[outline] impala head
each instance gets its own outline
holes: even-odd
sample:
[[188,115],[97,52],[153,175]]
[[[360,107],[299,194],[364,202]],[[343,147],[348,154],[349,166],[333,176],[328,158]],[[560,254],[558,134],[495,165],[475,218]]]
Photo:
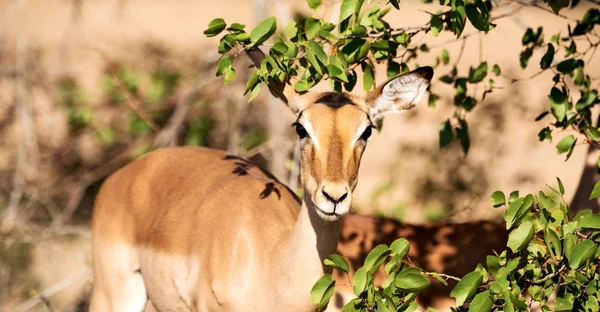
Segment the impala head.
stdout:
[[374,122],[386,114],[403,112],[412,108],[418,103],[428,86],[434,71],[429,67],[423,67],[398,77],[385,83],[363,98],[344,93],[309,93],[291,98],[287,105],[298,115],[293,125],[300,140],[301,156],[301,177],[306,195],[315,204],[318,215],[323,219],[329,221],[337,220],[350,209],[353,192],[357,184],[357,178],[361,158],[374,127]]

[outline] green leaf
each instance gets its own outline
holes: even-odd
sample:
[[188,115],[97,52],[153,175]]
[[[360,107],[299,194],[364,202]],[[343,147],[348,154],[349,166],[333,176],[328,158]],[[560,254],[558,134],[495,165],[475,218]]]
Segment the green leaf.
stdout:
[[448,286],[448,282],[442,277],[437,273],[436,272],[432,272],[431,275],[432,276],[435,278],[441,283],[445,286]]
[[245,88],[244,95],[249,91],[254,89],[255,86],[260,83],[260,75],[258,70],[255,70],[252,74],[248,80]]
[[546,196],[541,190],[538,194],[538,197],[543,206],[549,210],[551,210],[557,207],[557,205],[555,201],[550,197]]
[[592,211],[588,209],[589,210],[584,210],[578,213],[573,219],[573,221],[579,222],[583,220],[585,218],[593,214],[593,212]]
[[[321,28],[321,22],[319,19],[309,18],[305,21],[305,33],[308,40],[313,39],[318,33]],[[312,44],[313,41],[308,42]]]
[[368,62],[364,62],[360,65],[362,65],[363,75],[363,88],[365,91],[369,91],[374,87],[375,83],[375,79],[372,65]]
[[459,307],[461,306],[474,295],[476,291],[482,283],[483,277],[479,272],[470,272],[461,279],[455,287],[450,294],[450,296],[456,298],[456,306]]
[[400,238],[396,240],[390,245],[390,249],[392,253],[400,256],[400,259],[407,255],[410,249],[410,244],[408,240],[404,238]]
[[237,43],[233,36],[229,35],[225,35],[219,42],[218,51],[221,55],[227,52],[233,48]]
[[595,103],[598,98],[598,95],[596,90],[594,90],[583,94],[576,104],[576,109],[579,111]]
[[504,304],[503,309],[504,312],[513,312],[515,311],[514,304],[512,300],[511,295],[512,295],[508,290],[504,289],[502,292],[502,296],[504,300]]
[[250,39],[252,43],[252,47],[255,47],[261,44],[265,41],[270,38],[270,37],[275,31],[277,27],[277,21],[275,17],[268,17],[262,21],[251,31],[250,35]]
[[318,9],[321,4],[321,0],[307,0],[308,5],[311,9],[316,10]]
[[340,20],[339,18],[340,23],[351,17],[354,14],[357,3],[360,0],[343,0],[340,10]]
[[571,58],[560,62],[557,66],[557,70],[563,74],[570,73],[579,66],[579,62],[575,59]]
[[489,14],[486,5],[480,0],[475,1],[476,5],[472,3],[467,3],[465,6],[465,11],[468,18],[472,25],[477,29],[483,31],[487,31],[493,29],[493,25],[490,25],[489,20]]
[[565,192],[563,184],[561,180],[559,179],[561,178],[556,177],[559,188],[560,194],[563,195],[565,194]]
[[572,269],[576,269],[578,268],[594,256],[598,246],[591,240],[587,239],[582,241],[572,248],[571,252],[567,255],[568,261],[569,259],[569,264]]
[[499,66],[496,64],[495,64],[492,69],[492,72],[497,76],[499,76],[501,74],[501,70]]
[[465,8],[463,5],[463,0],[458,0],[460,1],[456,1],[450,12],[450,28],[453,33],[457,36],[457,39],[461,35],[464,29],[465,25],[466,15]]
[[278,42],[274,44],[270,51],[276,54],[282,55],[286,55],[289,49],[288,47],[285,43],[281,42]]
[[229,67],[227,71],[225,73],[224,83],[226,84],[232,81],[235,76],[236,72],[234,68],[233,67]]
[[460,127],[456,127],[456,134],[460,141],[463,152],[466,154],[468,153],[470,146],[470,137],[468,131],[468,126],[465,119],[460,118],[459,121]]
[[537,301],[541,301],[543,298],[544,293],[542,288],[539,286],[530,286],[529,288],[528,286],[527,292],[532,298],[532,299]]
[[365,259],[363,269],[367,271],[368,274],[372,274],[375,273],[391,252],[388,246],[384,244],[380,244],[371,250]]
[[562,257],[562,245],[559,238],[557,234],[554,230],[550,228],[546,228],[544,238],[546,245],[548,249],[554,256],[558,257]]
[[208,27],[204,32],[204,34],[208,37],[213,37],[217,35],[223,31],[226,27],[226,25],[225,21],[221,18],[217,18],[213,20],[209,23]]
[[540,63],[540,67],[543,69],[547,69],[552,63],[554,57],[555,51],[554,46],[550,43],[548,43],[547,48],[547,50],[544,56],[541,58]]
[[[594,186],[594,187],[591,193],[589,198],[590,200],[594,199],[598,197],[600,197],[600,181],[598,181]],[[599,161],[600,163],[600,159],[599,157]]]
[[493,301],[491,296],[490,295],[490,291],[489,290],[483,292],[476,295],[472,301],[469,308],[469,312],[486,312],[490,311],[493,305]]
[[229,56],[224,56],[224,57],[220,59],[217,65],[217,71],[216,75],[219,76],[220,76],[226,73],[226,71],[228,71],[232,64],[232,58]]
[[600,230],[600,215],[598,214],[588,214],[581,218],[578,223],[579,227],[580,227],[587,230],[592,230],[596,231]]
[[355,273],[353,279],[353,285],[354,283],[353,291],[356,296],[360,296],[366,289],[367,281],[367,273],[364,268],[362,268],[358,269]]
[[569,0],[551,0],[553,1],[548,1],[548,3],[552,10],[555,14],[558,14],[561,8],[568,7],[570,2]]
[[245,42],[249,40],[249,36],[247,33],[243,32],[238,32],[240,33],[234,33],[230,36],[238,42]]
[[387,75],[388,80],[390,80],[395,77],[399,75],[400,71],[400,64],[396,62],[392,61],[389,61],[388,64],[386,72],[386,77]]
[[434,37],[437,37],[439,34],[443,29],[443,25],[442,21],[438,15],[433,14],[432,16],[431,14],[430,24],[431,30]]
[[295,91],[301,93],[307,91],[311,87],[306,81],[302,80],[298,81],[297,81],[294,86]]
[[577,68],[577,72],[575,76],[574,83],[579,86],[583,85],[586,80],[585,81],[585,76],[583,70],[583,68],[579,68],[578,70]]
[[441,53],[442,61],[443,64],[446,65],[448,64],[450,59],[449,57],[449,53],[447,49],[443,49]]
[[506,200],[505,195],[503,192],[499,191],[495,191],[491,196],[491,201],[494,207],[497,207],[505,204]]
[[557,154],[561,154],[567,152],[575,145],[576,141],[575,137],[572,135],[570,135],[565,137],[556,145],[557,153]]
[[480,82],[486,77],[488,69],[488,65],[487,62],[483,62],[474,70],[471,69],[469,75],[469,82],[472,83],[476,83]]
[[227,27],[227,30],[235,32],[240,32],[244,31],[245,26],[244,24],[236,23],[232,23],[228,29]]
[[521,224],[517,229],[510,232],[508,239],[507,246],[515,253],[519,251],[528,245],[532,238],[535,232],[534,230],[534,226],[531,222],[527,221]]
[[252,101],[259,93],[260,91],[260,84],[256,84],[252,89],[251,95],[248,100],[248,103]]
[[567,99],[566,95],[554,86],[551,90],[549,97],[551,104],[551,109],[554,116],[556,117],[557,121],[563,121],[566,115],[566,107],[568,99]]
[[400,289],[404,291],[412,293],[419,292],[425,289],[430,286],[430,281],[426,277],[421,274],[415,273],[407,273],[402,275],[394,281],[395,286]]
[[314,53],[317,58],[321,63],[326,64],[327,62],[327,55],[324,51],[322,47],[316,42],[314,41],[310,41],[309,43],[309,47],[312,52]]
[[321,311],[326,307],[330,299],[333,294],[335,282],[330,274],[326,274],[319,279],[314,285],[311,291],[311,304],[318,304],[318,310]]
[[291,39],[297,36],[298,30],[296,22],[292,20],[286,26],[284,31],[287,38]]
[[565,298],[557,297],[554,302],[554,311],[572,311],[573,309],[573,303],[566,299]]
[[529,47],[520,53],[519,57],[520,65],[522,69],[526,68],[528,65],[529,60],[533,54],[533,48]]
[[518,199],[519,199],[519,191],[517,190],[518,191],[514,191],[509,194],[508,204],[510,205],[511,204]]
[[361,39],[355,39],[346,42],[345,46],[340,50],[346,57],[349,63],[356,63],[360,61],[367,56],[370,48],[370,44],[368,41]]
[[347,261],[341,256],[336,254],[333,254],[329,256],[324,260],[324,264],[330,267],[337,269],[346,273],[350,272],[349,271],[349,265]]
[[506,224],[506,228],[509,229],[516,223],[517,223],[519,219],[524,213],[523,213],[526,209],[524,208],[525,204],[525,198],[519,198],[511,202],[509,198],[509,204],[508,208],[504,211],[504,217]]
[[450,120],[447,120],[440,125],[439,136],[439,142],[440,148],[443,148],[448,145],[453,141],[454,137],[454,135],[451,124],[450,125]]

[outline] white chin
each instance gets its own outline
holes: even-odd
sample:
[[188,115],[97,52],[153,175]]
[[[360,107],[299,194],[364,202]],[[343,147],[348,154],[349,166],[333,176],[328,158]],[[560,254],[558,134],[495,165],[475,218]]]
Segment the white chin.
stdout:
[[318,208],[316,208],[317,213],[322,220],[327,221],[335,221],[339,220],[342,216],[341,214],[331,213],[327,213]]

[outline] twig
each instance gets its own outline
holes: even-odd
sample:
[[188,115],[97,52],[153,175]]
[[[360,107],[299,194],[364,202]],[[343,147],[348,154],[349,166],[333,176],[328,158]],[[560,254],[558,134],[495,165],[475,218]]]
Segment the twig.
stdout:
[[431,25],[429,24],[418,26],[405,27],[395,28],[390,28],[378,33],[370,33],[358,35],[353,35],[340,37],[337,39],[350,39],[369,38],[373,38],[375,39],[383,37],[387,34],[391,34],[397,32],[405,32],[409,33],[414,34],[418,33],[422,31],[427,32],[431,29]]
[[85,46],[83,47],[94,52],[100,55],[102,59],[106,62],[109,71],[112,77],[116,83],[117,87],[120,91],[125,99],[125,101],[132,110],[155,132],[159,131],[158,127],[151,119],[148,115],[143,109],[141,103],[135,99],[131,97],[124,83],[120,77],[117,70],[117,65],[111,60],[110,60],[106,54],[98,48],[90,46]]
[[457,277],[441,273],[427,272],[424,273],[424,274],[432,276],[432,275],[436,274],[440,276],[441,277],[445,278],[446,280],[451,279],[456,281],[460,281],[461,279]]
[[175,146],[177,143],[177,139],[181,131],[191,104],[200,94],[203,89],[219,79],[216,76],[211,79],[203,79],[196,83],[194,87],[186,92],[179,100],[176,105],[176,108],[166,125],[156,136],[153,143],[153,147]]
[[26,301],[17,307],[16,311],[24,312],[32,308],[41,303],[45,302],[50,297],[54,295],[60,291],[70,286],[76,282],[91,275],[92,273],[92,268],[87,267],[62,280],[48,288],[47,288],[34,297]]
[[10,232],[19,220],[20,211],[19,211],[25,187],[25,176],[26,165],[29,164],[37,168],[39,161],[39,149],[31,110],[26,98],[27,92],[27,83],[25,74],[27,58],[27,38],[23,35],[19,35],[16,40],[17,57],[15,63],[15,74],[14,105],[16,117],[19,122],[20,138],[17,149],[15,170],[13,178],[13,189],[10,194],[8,207],[4,213],[0,231],[5,233]]

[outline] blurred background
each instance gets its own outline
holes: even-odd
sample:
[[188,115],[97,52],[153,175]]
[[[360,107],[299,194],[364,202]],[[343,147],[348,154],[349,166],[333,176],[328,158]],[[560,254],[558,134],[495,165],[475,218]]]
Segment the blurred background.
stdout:
[[[218,17],[252,26],[268,16],[277,16],[280,26],[293,19],[312,14],[303,0],[0,0],[0,311],[85,311],[92,283],[89,224],[94,197],[105,176],[155,148],[170,145],[198,145],[218,148],[250,158],[296,190],[298,185],[292,113],[264,90],[251,104],[243,93],[246,79],[250,76],[249,61],[239,56],[236,60],[237,77],[228,85],[215,76],[218,38],[206,38],[203,33],[211,19]],[[568,25],[594,4],[583,3],[573,10],[561,10],[561,17],[535,7],[525,7],[515,10],[508,1],[494,14],[507,16],[496,21],[498,27],[485,36],[467,27],[460,41],[446,33],[440,36],[420,35],[418,42],[428,44],[430,52],[418,59],[419,65],[433,65],[443,48],[450,52],[450,63],[463,72],[483,61],[502,66],[502,77],[496,80],[501,89],[491,94],[468,115],[472,147],[465,157],[457,141],[440,150],[438,138],[439,125],[453,113],[452,88],[435,80],[431,88],[442,97],[435,107],[427,107],[427,98],[411,112],[386,118],[382,130],[371,138],[360,169],[360,182],[354,196],[354,211],[418,224],[502,219],[502,209],[493,209],[488,198],[494,190],[530,192],[556,185],[557,175],[566,185],[567,200],[575,210],[598,209],[598,202],[586,200],[598,176],[596,171],[598,154],[581,144],[567,163],[551,143],[539,143],[537,134],[546,124],[533,120],[548,107],[547,94],[552,85],[552,72],[536,76],[535,69],[523,71],[519,65],[521,38],[527,28],[543,25],[545,34],[566,33]],[[407,0],[388,19],[393,27],[424,25],[430,17],[420,10],[436,11],[440,6]],[[339,1],[325,1],[317,14],[326,19],[338,17]],[[595,73],[600,67],[598,56],[585,65]],[[437,66],[436,79],[449,72],[452,66]],[[377,83],[386,81],[383,69],[377,76]],[[543,51],[535,53],[531,61],[538,63]],[[327,82],[318,89],[329,89]]]

